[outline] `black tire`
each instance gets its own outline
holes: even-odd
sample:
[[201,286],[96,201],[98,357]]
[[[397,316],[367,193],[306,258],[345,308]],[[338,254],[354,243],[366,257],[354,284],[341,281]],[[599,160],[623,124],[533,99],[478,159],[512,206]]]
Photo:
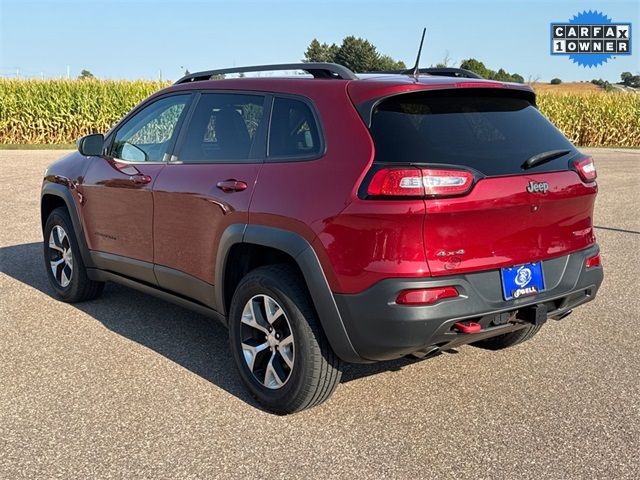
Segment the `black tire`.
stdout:
[[[66,209],[59,206],[51,212],[45,223],[43,249],[45,266],[49,281],[57,296],[65,302],[72,303],[93,299],[99,296],[103,289],[105,283],[94,281],[88,278],[85,266],[82,259],[72,222]],[[67,239],[64,243],[65,248],[70,248],[72,256],[72,267],[68,285],[63,285],[54,275],[50,262],[61,256],[58,250],[54,250],[49,246],[52,230],[57,226],[62,228],[66,235]]]
[[[342,375],[340,360],[333,351],[320,325],[304,282],[297,270],[287,265],[271,265],[258,268],[250,272],[242,279],[235,292],[231,304],[229,318],[229,334],[231,351],[241,379],[253,397],[266,409],[278,414],[289,414],[319,405],[330,397],[339,383]],[[295,348],[292,368],[288,370],[288,376],[283,385],[275,389],[265,387],[266,376],[261,383],[245,359],[242,344],[247,326],[242,323],[243,312],[250,300],[267,296],[276,301],[284,313],[286,322],[295,343],[291,348]],[[277,353],[277,346],[271,352],[264,350],[267,357],[273,359]]]
[[500,350],[514,346],[524,342],[530,339],[541,329],[542,325],[535,325],[531,324],[520,330],[489,338],[474,343],[471,345],[481,348],[491,350]]

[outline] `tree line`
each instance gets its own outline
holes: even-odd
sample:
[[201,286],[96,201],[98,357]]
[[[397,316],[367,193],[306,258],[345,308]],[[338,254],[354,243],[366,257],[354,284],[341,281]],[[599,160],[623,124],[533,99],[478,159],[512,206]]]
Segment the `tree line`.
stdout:
[[[340,64],[357,73],[368,72],[405,70],[407,66],[403,61],[394,59],[389,55],[381,54],[373,44],[365,39],[353,36],[346,36],[340,45],[336,44],[321,43],[318,39],[313,39],[305,51],[303,62],[327,62]],[[460,67],[479,74],[483,78],[501,81],[524,83],[524,78],[516,73],[510,73],[501,68],[495,71],[485,66],[481,61],[472,58],[461,61]],[[448,67],[448,60],[441,64],[437,64],[436,67]]]
[[[386,54],[380,53],[375,45],[363,38],[354,36],[346,36],[339,45],[335,43],[321,43],[316,37],[311,41],[304,53],[303,62],[323,62],[336,63],[344,66],[357,73],[406,70],[407,66],[403,61],[397,60]],[[517,73],[510,73],[502,68],[494,70],[486,66],[483,62],[473,58],[463,60],[460,64],[460,68],[474,72],[483,78],[491,80],[521,83],[525,82],[524,77]],[[630,72],[622,72],[621,81],[617,84],[640,89],[640,75],[634,75]],[[614,88],[609,82],[601,79],[595,79],[591,82],[600,86],[606,90]],[[91,79],[95,78],[93,74],[87,70],[82,70],[79,79]],[[443,63],[436,64],[435,67],[450,67],[448,54]],[[561,79],[553,78],[550,83],[555,85],[562,83]],[[185,75],[190,72],[186,68]]]

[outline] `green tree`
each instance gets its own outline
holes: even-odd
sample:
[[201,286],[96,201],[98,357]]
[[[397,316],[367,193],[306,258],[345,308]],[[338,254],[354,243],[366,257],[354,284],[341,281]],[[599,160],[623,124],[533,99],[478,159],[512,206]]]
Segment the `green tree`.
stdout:
[[337,51],[338,50],[338,46],[334,44],[321,43],[316,39],[314,38],[307,49],[305,53],[305,62],[333,62]]
[[83,69],[78,77],[79,80],[95,79],[95,76],[89,71],[85,69]]
[[486,79],[509,82],[524,83],[524,78],[520,75],[516,73],[512,74],[501,68],[497,71],[492,70],[486,67],[483,62],[473,58],[471,59],[463,60],[461,63],[460,68],[466,69],[476,73]]
[[377,61],[379,57],[375,47],[368,41],[361,38],[357,38],[353,36],[347,36],[343,41],[335,56],[335,62],[343,65],[355,72],[362,72],[377,70]]
[[468,70],[473,72],[479,75],[484,78],[489,78],[489,71],[482,62],[472,58],[472,59],[463,60],[460,65],[460,68]]
[[562,83],[561,79],[557,78],[552,78],[550,82],[551,85],[558,85]]
[[621,83],[626,86],[636,88],[640,88],[640,75],[634,75],[630,72],[623,72],[621,75]]
[[504,69],[500,68],[493,76],[492,80],[505,81],[511,81],[512,78],[510,74],[505,71]]
[[615,87],[608,81],[601,79],[592,79],[591,83],[598,86],[602,88],[606,91],[611,91],[615,89]]
[[407,68],[404,62],[395,60],[391,57],[387,55],[381,55],[377,63],[377,70],[382,71],[386,71],[403,70]]
[[335,44],[320,43],[317,39],[313,39],[305,52],[303,62],[328,62],[337,63],[345,66],[356,72],[397,70],[406,68],[404,62],[395,60],[389,56],[381,54],[377,51],[376,47],[367,40],[353,36],[349,36],[344,38],[342,42],[339,46]]

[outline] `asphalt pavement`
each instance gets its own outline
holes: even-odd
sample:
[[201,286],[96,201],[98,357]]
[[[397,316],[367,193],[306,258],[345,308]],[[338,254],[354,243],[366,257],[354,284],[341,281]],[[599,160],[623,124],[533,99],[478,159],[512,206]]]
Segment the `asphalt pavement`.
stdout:
[[457,478],[575,478],[638,479],[640,470],[640,149],[584,149],[596,160],[600,188],[595,219],[606,278],[597,298],[560,322],[550,321],[532,341],[497,353],[470,347],[422,361],[406,360],[367,366],[346,366],[343,382],[329,401],[318,408],[282,418],[261,410],[246,394],[232,365],[225,328],[204,317],[118,285],[108,285],[101,299],[71,306],[53,298],[44,269],[39,218],[39,191],[44,167],[65,152],[0,150],[0,478],[128,478],[180,479],[201,478]]

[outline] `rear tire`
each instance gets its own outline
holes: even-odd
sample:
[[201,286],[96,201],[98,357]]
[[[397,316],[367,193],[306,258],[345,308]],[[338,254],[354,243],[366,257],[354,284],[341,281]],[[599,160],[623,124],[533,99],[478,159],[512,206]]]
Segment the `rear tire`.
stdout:
[[339,383],[342,374],[340,361],[333,351],[321,327],[302,278],[295,269],[287,265],[271,265],[258,268],[250,272],[242,279],[235,292],[231,304],[229,319],[229,335],[231,352],[241,379],[253,397],[265,408],[277,414],[289,414],[319,405],[329,398]]
[[97,282],[88,278],[85,266],[82,259],[72,222],[66,209],[59,206],[51,212],[45,224],[43,245],[45,266],[50,283],[56,294],[62,300],[69,303],[80,302],[96,298],[102,293],[104,282]]
[[474,346],[485,349],[492,350],[500,350],[514,346],[524,342],[530,339],[541,329],[542,325],[527,325],[525,328],[512,332],[478,341],[472,344]]

